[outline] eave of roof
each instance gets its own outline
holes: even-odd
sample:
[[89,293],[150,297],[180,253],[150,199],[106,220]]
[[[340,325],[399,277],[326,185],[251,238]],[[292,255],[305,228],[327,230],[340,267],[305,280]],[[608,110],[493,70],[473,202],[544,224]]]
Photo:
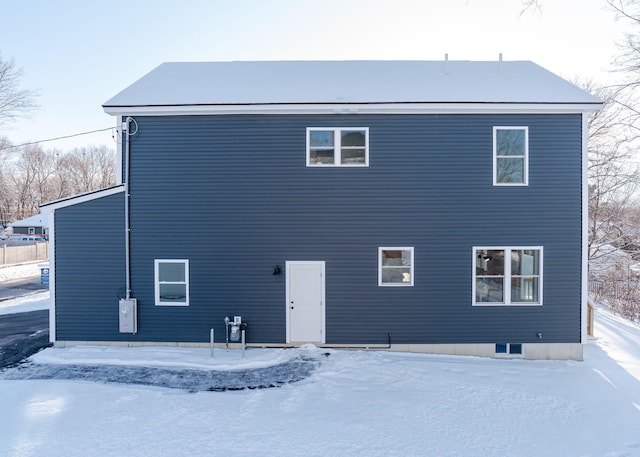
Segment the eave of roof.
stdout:
[[126,189],[124,185],[120,185],[108,188],[67,197],[53,201],[44,203],[40,205],[40,209],[45,212],[52,211],[61,208],[95,200],[101,198],[122,192]]
[[105,107],[105,112],[112,115],[146,116],[165,115],[217,115],[240,114],[389,114],[446,114],[450,113],[463,114],[494,113],[577,113],[595,111],[601,108],[601,103],[396,103],[374,104],[357,104],[274,104],[252,105],[245,104],[221,105],[178,105],[120,106]]

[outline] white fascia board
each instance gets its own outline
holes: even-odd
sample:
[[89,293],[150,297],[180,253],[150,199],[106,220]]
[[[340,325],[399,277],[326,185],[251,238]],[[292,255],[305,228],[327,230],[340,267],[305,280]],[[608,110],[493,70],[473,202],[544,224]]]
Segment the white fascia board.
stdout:
[[531,113],[549,114],[568,113],[580,113],[596,111],[601,108],[601,104],[597,103],[450,103],[378,103],[371,104],[345,103],[341,104],[273,104],[255,105],[251,104],[231,105],[182,105],[160,106],[103,106],[105,113],[112,115],[146,116],[163,115],[218,115],[241,114],[446,114]]
[[126,186],[120,185],[108,189],[92,192],[51,202],[45,203],[40,206],[42,212],[51,212],[61,208],[67,207],[109,196],[119,193],[124,192]]

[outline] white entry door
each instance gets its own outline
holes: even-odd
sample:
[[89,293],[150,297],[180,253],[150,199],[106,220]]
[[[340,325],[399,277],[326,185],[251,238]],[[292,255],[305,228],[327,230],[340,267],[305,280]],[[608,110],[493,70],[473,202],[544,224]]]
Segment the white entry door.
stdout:
[[325,261],[290,261],[286,263],[287,289],[286,293],[287,303],[287,343],[325,343],[325,283],[324,279],[325,267]]

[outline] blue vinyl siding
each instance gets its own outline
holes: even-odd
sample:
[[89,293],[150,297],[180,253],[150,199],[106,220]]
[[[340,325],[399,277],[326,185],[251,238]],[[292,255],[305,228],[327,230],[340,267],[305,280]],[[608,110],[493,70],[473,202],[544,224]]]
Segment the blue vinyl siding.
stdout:
[[101,341],[130,339],[130,335],[122,335],[118,333],[119,326],[118,322],[119,314],[118,297],[123,296],[125,292],[124,210],[124,193],[118,193],[110,196],[55,210],[56,338],[58,340]]
[[[241,315],[248,324],[248,342],[281,343],[286,342],[285,260],[326,261],[326,342],[340,344],[385,344],[390,331],[393,343],[462,343],[537,342],[536,333],[543,332],[545,342],[580,342],[581,282],[581,115],[314,115],[162,116],[136,117],[139,129],[131,139],[131,259],[133,296],[139,300],[139,334],[133,338],[140,341],[207,341],[211,326],[223,342],[225,316]],[[544,305],[532,307],[472,307],[472,246],[544,246]],[[369,168],[314,168],[305,166],[306,127],[369,127]],[[493,187],[492,134],[494,125],[529,127],[529,185],[525,187]],[[154,259],[190,259],[190,307],[155,307],[154,302]],[[378,287],[378,248],[382,246],[414,247],[415,283],[413,287]],[[123,339],[117,333],[117,312],[94,325],[113,328],[108,335],[98,331],[92,339]],[[87,339],[69,336],[80,331],[74,327],[61,339]],[[283,275],[271,275],[276,264],[283,268]],[[106,301],[118,303],[110,288]],[[73,218],[69,208],[64,210],[65,217]],[[85,213],[79,204],[77,217]]]

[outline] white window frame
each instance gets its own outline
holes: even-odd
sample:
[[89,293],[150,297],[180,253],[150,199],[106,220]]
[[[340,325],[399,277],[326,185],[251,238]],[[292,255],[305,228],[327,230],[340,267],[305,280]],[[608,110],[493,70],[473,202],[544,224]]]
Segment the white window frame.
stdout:
[[[307,127],[306,132],[306,167],[369,167],[369,127]],[[334,136],[334,164],[319,164],[311,163],[311,150],[310,139],[312,131],[332,131]],[[341,162],[341,155],[342,149],[341,140],[343,131],[363,131],[365,136],[365,143],[364,147],[365,151],[365,163],[343,164]],[[352,147],[355,149],[359,149],[361,147]]]
[[[472,249],[472,305],[475,306],[543,306],[543,269],[544,255],[542,246],[474,246]],[[479,250],[500,250],[505,251],[504,264],[503,302],[476,302],[476,263]],[[535,250],[539,251],[539,258],[538,285],[538,302],[511,302],[511,281],[512,277],[511,270],[511,252],[518,250]]]
[[[525,344],[523,343],[496,343],[494,353],[496,358],[525,358]],[[511,353],[511,346],[515,344],[519,344],[521,347],[521,352],[517,353]],[[506,352],[502,353],[497,351],[497,344],[502,344],[506,345]]]
[[[493,186],[528,186],[529,180],[529,134],[527,126],[493,126]],[[522,155],[506,156],[497,156],[497,134],[498,130],[524,130],[524,158]],[[506,159],[511,158],[522,158],[524,162],[523,177],[523,182],[498,182],[498,157]]]
[[[189,292],[190,287],[189,284],[189,259],[154,259],[154,278],[155,300],[155,306],[189,306],[190,301]],[[175,282],[159,282],[159,271],[160,265],[166,263],[183,264],[185,269],[185,281]],[[186,290],[186,298],[185,302],[161,301],[160,298],[160,284],[185,284]]]
[[[379,247],[378,254],[378,285],[382,287],[410,287],[414,286],[414,266],[415,264],[414,247]],[[382,266],[383,256],[383,251],[410,251],[410,282],[394,283],[384,283],[382,275],[383,269],[402,268],[406,268],[406,266],[400,266],[396,267],[392,266]]]

